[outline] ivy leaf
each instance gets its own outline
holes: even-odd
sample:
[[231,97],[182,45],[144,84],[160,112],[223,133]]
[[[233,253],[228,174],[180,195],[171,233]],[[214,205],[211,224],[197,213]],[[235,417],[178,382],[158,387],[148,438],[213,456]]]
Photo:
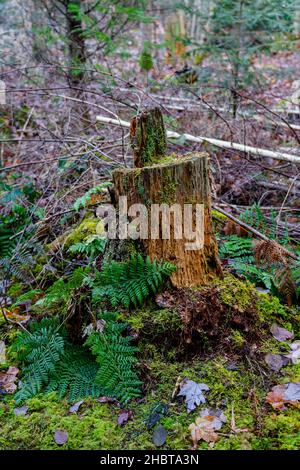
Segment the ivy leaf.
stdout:
[[188,379],[184,379],[181,387],[178,396],[185,396],[185,399],[187,408],[187,412],[189,413],[202,403],[205,403],[206,400],[202,392],[210,390],[206,384],[202,383],[198,383]]

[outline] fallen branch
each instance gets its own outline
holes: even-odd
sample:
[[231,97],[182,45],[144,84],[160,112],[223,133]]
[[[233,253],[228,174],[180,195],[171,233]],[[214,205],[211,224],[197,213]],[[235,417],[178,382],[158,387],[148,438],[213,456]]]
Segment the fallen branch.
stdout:
[[[265,241],[270,241],[269,237],[268,237],[252,227],[247,224],[219,207],[213,204],[213,208],[218,212],[224,215],[249,232],[253,233],[256,237],[261,239]],[[298,259],[297,255],[296,255],[284,247],[280,245],[281,250],[293,259],[298,260]]]
[[[243,152],[262,157],[270,158],[287,161],[300,164],[300,156],[264,149],[254,147],[242,144],[210,138],[209,137],[197,136],[198,137],[186,133],[182,134],[175,132],[171,131],[167,131],[167,138],[179,138],[183,136],[186,140],[193,142],[201,143],[205,142],[220,148],[234,150]],[[103,116],[97,116],[97,121],[104,123],[116,125],[123,127],[129,128],[131,124],[127,121],[125,121],[118,119],[114,119]]]

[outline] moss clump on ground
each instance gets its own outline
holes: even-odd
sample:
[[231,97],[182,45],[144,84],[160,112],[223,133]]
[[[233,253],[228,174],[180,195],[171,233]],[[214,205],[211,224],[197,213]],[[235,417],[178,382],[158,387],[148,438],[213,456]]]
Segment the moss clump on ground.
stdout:
[[47,251],[55,251],[60,248],[67,250],[70,246],[80,242],[84,241],[88,236],[97,234],[97,229],[99,228],[99,224],[100,220],[93,215],[89,215],[84,218],[79,224],[63,233],[63,234],[47,245]]
[[[77,414],[68,412],[70,405],[66,402],[57,399],[56,394],[52,393],[47,395],[41,395],[27,401],[28,411],[26,416],[15,416],[13,411],[14,407],[13,400],[3,401],[0,405],[0,424],[1,428],[0,449],[56,449],[60,448],[69,449],[112,449],[119,447],[122,436],[122,430],[117,425],[117,415],[109,409],[109,405],[100,403],[89,399],[82,405]],[[59,429],[67,431],[69,436],[68,442],[63,446],[57,445],[54,440],[54,432]]]
[[226,274],[223,279],[216,278],[213,283],[215,285],[219,287],[221,300],[227,305],[235,308],[242,312],[255,303],[256,303],[257,294],[253,285],[249,281],[245,280],[241,280],[230,274]]
[[[128,407],[134,413],[132,418],[124,427],[117,426],[117,419],[121,409],[115,404],[100,403],[94,399],[86,399],[78,412],[73,414],[69,412],[69,403],[58,399],[54,393],[47,395],[40,395],[27,401],[28,411],[26,416],[15,416],[13,410],[15,405],[11,398],[7,398],[0,403],[0,424],[1,428],[0,449],[105,449],[155,449],[152,439],[154,430],[158,423],[150,427],[153,410],[163,406],[166,411],[158,422],[168,431],[167,441],[161,450],[172,450],[189,449],[192,445],[188,427],[205,407],[217,408],[223,411],[228,421],[223,427],[214,448],[219,450],[224,449],[296,449],[299,444],[299,419],[300,411],[293,408],[280,412],[274,412],[270,406],[265,404],[265,397],[271,386],[256,364],[256,360],[242,361],[235,357],[227,358],[221,356],[210,359],[195,355],[193,359],[184,361],[168,361],[157,346],[154,359],[143,360],[143,366],[147,374],[151,388],[147,390],[142,401],[129,403]],[[206,402],[188,415],[184,401],[177,397],[176,386],[184,377],[207,384],[211,390],[205,392]],[[59,429],[67,431],[69,435],[68,442],[63,446],[58,446],[54,440],[54,432]],[[300,366],[297,373],[291,366],[281,381],[299,378]],[[208,449],[210,445],[203,441],[199,441],[199,449]],[[233,416],[236,428],[241,431],[235,432],[230,428]]]
[[[175,308],[168,307],[160,308],[154,303],[132,312],[122,312],[118,317],[129,325],[129,332],[136,338],[139,349],[139,375],[144,383],[142,400],[130,402],[127,406],[133,413],[132,419],[121,428],[117,423],[120,407],[116,404],[101,403],[95,399],[87,398],[76,414],[69,413],[69,403],[57,399],[56,394],[40,395],[27,401],[28,411],[26,416],[15,416],[13,411],[15,406],[12,396],[3,396],[0,402],[0,449],[113,449],[156,449],[152,439],[154,430],[159,423],[169,432],[162,450],[186,450],[192,447],[189,425],[195,421],[201,410],[207,407],[222,410],[227,419],[214,446],[216,450],[239,449],[299,449],[300,410],[288,406],[286,410],[275,412],[265,400],[267,394],[274,385],[291,381],[300,381],[300,365],[283,368],[279,373],[271,372],[262,358],[266,352],[281,352],[279,343],[273,339],[268,331],[271,324],[290,321],[289,314],[292,310],[284,308],[276,298],[258,294],[250,283],[238,279],[231,275],[225,275],[224,280],[216,280],[213,289],[224,308],[225,335],[221,347],[217,347],[209,335],[200,334],[201,340],[188,346],[185,342],[182,317]],[[184,401],[177,396],[179,383],[185,378],[209,385],[210,390],[205,392],[206,402],[188,415]],[[233,313],[245,318],[254,308],[258,314],[253,327],[267,332],[260,342],[249,342],[248,333],[239,326],[234,327],[228,320]],[[69,438],[66,444],[59,446],[54,442],[54,432],[60,429],[68,432]],[[207,290],[207,286],[197,290],[189,290],[191,305],[198,300],[199,295]],[[151,420],[155,409],[165,409],[157,423],[151,426]],[[165,297],[162,293],[156,302],[173,302],[175,293],[170,292]],[[209,443],[200,440],[198,449],[209,449]],[[232,346],[225,351],[225,342]],[[210,298],[204,295],[202,300]],[[236,429],[232,429],[232,420]],[[297,311],[292,314],[297,318]]]

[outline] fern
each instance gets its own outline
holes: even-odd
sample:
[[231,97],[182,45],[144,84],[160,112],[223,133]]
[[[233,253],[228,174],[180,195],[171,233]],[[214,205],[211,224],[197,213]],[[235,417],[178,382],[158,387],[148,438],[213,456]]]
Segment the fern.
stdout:
[[82,347],[73,345],[67,347],[59,362],[56,365],[55,370],[50,372],[49,378],[49,382],[46,388],[46,392],[57,391],[59,397],[62,398],[67,395],[70,402],[73,402],[88,396],[99,397],[103,392],[100,386],[95,383],[97,373],[99,367],[89,353],[84,351]]
[[20,403],[44,390],[47,392],[52,391],[56,391],[61,398],[67,395],[69,400],[72,401],[89,396],[99,396],[102,392],[101,388],[95,381],[99,367],[91,354],[82,347],[68,344],[65,333],[60,327],[58,321],[54,319],[45,318],[40,322],[34,321],[30,326],[30,332],[21,332],[12,347],[12,351],[16,353],[19,360],[24,362],[22,382],[22,386],[15,395],[16,403]]
[[295,284],[296,288],[296,294],[299,299],[300,295],[300,258],[298,258],[298,260],[293,267],[291,271],[292,278]]
[[237,259],[252,263],[254,260],[252,245],[252,239],[248,238],[242,238],[235,235],[230,236],[226,237],[224,242],[220,245],[219,253],[221,258]]
[[100,192],[104,189],[111,185],[111,182],[104,182],[99,185],[94,187],[87,191],[84,195],[77,199],[73,205],[74,209],[77,211],[81,208],[82,208],[86,207],[94,195]]
[[176,268],[171,263],[163,262],[151,261],[148,256],[145,260],[140,254],[132,255],[128,261],[122,262],[113,262],[105,264],[102,270],[97,277],[96,282],[96,286],[93,290],[93,296],[96,300],[106,295],[114,307],[121,304],[128,308],[133,304],[136,307],[142,304],[145,299],[152,293],[156,293],[163,283],[164,279],[172,274]]
[[48,379],[49,373],[54,370],[64,351],[65,342],[63,337],[58,331],[58,325],[56,321],[45,319],[39,323],[35,322],[31,324],[30,332],[21,332],[11,349],[18,354],[19,359],[25,361],[25,366],[23,370],[22,388],[15,394],[15,402],[19,403],[28,398],[40,392],[43,385],[47,383]]
[[[31,322],[29,332],[21,332],[12,346],[12,352],[16,352],[18,360],[24,364],[21,388],[17,392],[14,397],[17,404],[39,393],[43,390],[47,392],[56,391],[61,398],[66,396],[70,402],[89,396],[96,397],[105,395],[116,398],[123,403],[127,403],[131,399],[140,395],[140,382],[133,368],[137,360],[135,356],[137,348],[131,345],[132,338],[124,335],[126,324],[115,322],[116,314],[105,314],[103,322],[104,327],[102,331],[92,331],[84,347],[69,344],[65,333],[56,319],[46,318],[39,322]],[[92,354],[86,349],[87,346],[91,348]]]
[[140,396],[140,390],[141,382],[134,370],[134,366],[137,361],[135,355],[138,349],[131,345],[132,339],[130,336],[123,336],[126,325],[122,323],[118,323],[113,320],[106,320],[103,331],[99,332],[92,332],[86,342],[95,356],[100,367],[96,376],[96,382],[102,389],[105,395],[115,398],[123,404],[125,404],[133,398]]
[[273,274],[267,271],[261,269],[254,265],[240,261],[239,259],[234,262],[234,268],[237,273],[245,276],[251,281],[256,284],[263,284],[267,289],[271,290],[275,287],[275,282]]
[[8,229],[4,224],[0,224],[0,258],[5,258],[10,257],[15,246],[15,242],[9,238],[13,235],[12,230]]
[[82,242],[77,243],[73,245],[69,248],[69,252],[71,253],[78,254],[84,254],[88,256],[93,258],[98,255],[98,254],[103,253],[106,243],[106,239],[97,235],[93,235],[88,237],[87,238],[87,239]]
[[59,279],[52,284],[47,290],[44,297],[38,300],[35,304],[35,306],[50,306],[53,304],[66,302],[70,297],[72,290],[81,287],[88,271],[88,268],[78,267],[80,268],[75,269],[66,281],[62,279]]

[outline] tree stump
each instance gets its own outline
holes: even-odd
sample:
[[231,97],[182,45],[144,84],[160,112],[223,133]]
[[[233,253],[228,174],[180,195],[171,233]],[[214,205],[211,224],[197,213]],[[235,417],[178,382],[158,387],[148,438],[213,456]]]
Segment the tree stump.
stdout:
[[[221,274],[217,245],[213,233],[211,215],[211,196],[209,174],[209,157],[207,153],[192,153],[183,157],[175,159],[168,157],[163,162],[141,168],[129,169],[116,169],[113,174],[113,181],[116,201],[119,205],[121,196],[126,196],[129,216],[136,211],[134,204],[142,204],[148,211],[143,220],[147,217],[148,229],[148,234],[140,233],[141,238],[140,243],[143,250],[152,259],[169,261],[176,265],[177,269],[170,279],[174,287],[190,287],[207,283],[212,275]],[[195,249],[186,249],[191,240],[185,233],[185,208],[189,207],[192,213],[191,226],[194,231],[197,205],[203,205],[203,247]],[[170,207],[170,229],[169,238],[164,238],[160,224],[163,218],[162,211]],[[159,212],[159,223],[151,227],[153,208],[156,216]],[[180,218],[178,208],[182,209]],[[153,237],[151,237],[151,229],[153,229]],[[134,209],[130,213],[130,206]],[[173,213],[172,207],[176,209]]]
[[166,134],[162,114],[160,108],[156,107],[149,110],[145,111],[139,116],[132,119],[130,129],[130,136],[131,144],[134,154],[134,167],[141,167],[149,165],[153,163],[166,154]]
[[181,157],[166,157],[166,136],[162,113],[158,107],[146,111],[132,120],[130,129],[131,143],[134,153],[135,169],[118,169],[113,172],[113,184],[112,199],[118,212],[118,239],[112,240],[108,245],[106,260],[124,258],[124,250],[130,251],[130,243],[136,246],[153,260],[164,260],[173,263],[178,268],[171,276],[171,283],[176,287],[190,287],[207,283],[211,277],[222,273],[216,241],[213,234],[211,214],[211,193],[208,154],[194,152]]

